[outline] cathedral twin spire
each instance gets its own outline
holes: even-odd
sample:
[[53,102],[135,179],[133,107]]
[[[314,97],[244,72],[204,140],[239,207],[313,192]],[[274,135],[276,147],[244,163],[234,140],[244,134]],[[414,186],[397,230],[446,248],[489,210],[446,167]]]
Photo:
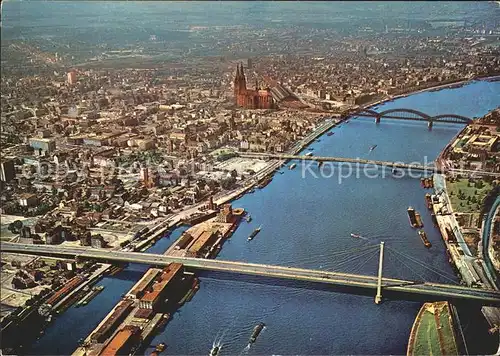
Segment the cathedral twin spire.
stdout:
[[[235,80],[236,85],[241,86],[242,89],[246,89],[246,78],[244,72],[243,63],[242,65],[241,63],[237,65],[237,70]],[[255,90],[259,90],[258,80],[256,78],[255,85]]]

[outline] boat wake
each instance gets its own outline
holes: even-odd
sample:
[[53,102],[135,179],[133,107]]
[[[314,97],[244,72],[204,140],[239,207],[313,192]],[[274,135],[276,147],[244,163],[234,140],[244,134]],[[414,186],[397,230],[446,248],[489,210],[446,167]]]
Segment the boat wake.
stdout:
[[251,344],[248,344],[239,354],[239,355],[243,355],[248,354],[249,351],[251,347]]
[[359,234],[356,234],[352,233],[349,235],[353,238],[358,239],[367,240],[369,239]]
[[219,333],[217,333],[217,334],[214,341],[213,342],[211,350],[209,355],[212,356],[218,356],[223,346],[223,340],[227,330],[224,330],[220,336],[219,338]]

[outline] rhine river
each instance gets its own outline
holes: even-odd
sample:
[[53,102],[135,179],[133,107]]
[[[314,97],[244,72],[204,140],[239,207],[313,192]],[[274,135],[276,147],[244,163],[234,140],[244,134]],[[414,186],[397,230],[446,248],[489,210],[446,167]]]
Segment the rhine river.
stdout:
[[[230,240],[226,242],[218,258],[223,259],[297,266],[376,275],[378,259],[376,245],[381,241],[387,242],[384,275],[409,279],[457,283],[445,254],[445,249],[438,232],[433,226],[424,199],[425,191],[416,178],[395,179],[389,174],[375,178],[354,175],[339,182],[337,173],[330,178],[313,175],[319,170],[314,166],[305,174],[299,161],[296,170],[282,169],[283,174],[275,174],[273,181],[265,188],[233,202],[233,207],[244,207],[254,219],[249,223],[243,221]],[[166,341],[168,354],[208,354],[215,338],[222,337],[224,354],[405,354],[410,330],[421,303],[404,301],[387,300],[380,305],[374,305],[374,296],[352,295],[317,289],[299,288],[291,283],[279,285],[246,277],[228,277],[204,272],[198,293],[176,313],[165,329],[152,340],[152,346]],[[433,161],[443,148],[461,129],[462,125],[436,124],[432,131],[428,131],[425,123],[387,120],[377,125],[370,119],[353,119],[333,129],[334,135],[322,137],[311,145],[315,155],[369,158],[390,161]],[[77,346],[78,340],[86,337],[145,270],[145,266],[131,265],[115,277],[106,277],[101,283],[107,288],[84,308],[71,308],[53,322],[29,352],[33,354],[70,354]],[[449,113],[478,118],[500,104],[500,82],[478,81],[460,88],[415,94],[378,106],[382,108],[411,108],[433,115]],[[476,334],[477,321],[464,314],[460,315],[471,354],[492,352],[484,347],[493,345],[486,334]],[[409,204],[422,213],[426,231],[433,246],[428,251],[408,223],[406,211]],[[164,251],[186,228],[181,227],[147,251],[158,253]],[[245,348],[253,328],[260,321],[268,325],[251,348]],[[247,241],[247,235],[260,224],[263,229],[252,242]],[[366,239],[352,239],[350,233],[359,233]],[[433,266],[438,274],[422,266]],[[419,262],[407,260],[408,255]]]

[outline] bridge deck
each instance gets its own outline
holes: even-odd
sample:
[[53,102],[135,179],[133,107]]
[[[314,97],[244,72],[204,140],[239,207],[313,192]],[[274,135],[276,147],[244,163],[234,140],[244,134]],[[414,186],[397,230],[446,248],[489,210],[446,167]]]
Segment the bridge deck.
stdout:
[[318,156],[293,155],[287,154],[265,153],[256,153],[247,152],[238,154],[242,157],[249,158],[264,158],[289,159],[305,160],[309,161],[326,162],[348,163],[361,164],[370,164],[378,166],[384,166],[394,168],[425,170],[431,172],[441,172],[436,166],[428,166],[416,164],[409,164],[401,162],[393,162],[377,160],[372,160],[357,158],[334,157]]
[[[51,255],[67,257],[79,257],[107,261],[130,262],[161,266],[165,266],[173,262],[183,263],[187,267],[195,269],[243,274],[312,282],[335,285],[347,286],[372,289],[376,290],[376,276],[370,276],[323,271],[271,265],[266,265],[232,261],[177,257],[154,254],[106,250],[78,247],[70,247],[39,245],[30,245],[11,243],[1,243],[1,251],[8,252],[41,255]],[[383,289],[400,292],[450,299],[472,300],[489,305],[500,306],[500,291],[472,288],[455,285],[410,281],[383,277]]]
[[[419,171],[442,174],[446,172],[433,165],[408,164],[401,162],[393,162],[377,160],[371,160],[356,158],[334,157],[316,156],[294,155],[290,154],[268,153],[246,152],[240,152],[239,157],[258,159],[270,158],[271,159],[298,160],[324,162],[350,163],[360,165],[372,165],[384,167],[415,170]],[[480,170],[454,169],[447,169],[448,172],[470,176],[476,175],[479,176],[485,176],[500,177],[500,173]]]

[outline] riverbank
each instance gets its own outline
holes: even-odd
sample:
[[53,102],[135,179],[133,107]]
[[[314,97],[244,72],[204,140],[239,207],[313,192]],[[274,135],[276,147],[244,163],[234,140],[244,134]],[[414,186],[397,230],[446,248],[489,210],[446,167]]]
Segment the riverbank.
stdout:
[[[477,255],[468,245],[465,240],[463,230],[457,219],[455,212],[457,205],[453,206],[450,196],[453,192],[450,193],[447,188],[447,177],[444,175],[434,174],[435,192],[432,198],[433,204],[433,209],[441,236],[446,248],[449,259],[452,264],[461,278],[463,283],[469,286],[490,289],[498,289],[495,277],[497,273],[494,269],[488,255],[488,239],[490,231],[489,222],[482,219],[479,235],[479,241]],[[467,130],[468,126],[466,126],[448,143],[438,156],[437,161],[437,165],[444,169],[453,163],[450,161],[444,161],[454,142]],[[492,329],[496,325],[500,325],[500,308],[486,307],[482,307],[482,313]],[[478,189],[475,189],[474,198],[478,193]],[[454,197],[458,195],[455,187],[455,192]],[[491,220],[491,215],[487,218]],[[483,199],[479,196],[480,201]],[[490,215],[494,213],[490,211]]]

